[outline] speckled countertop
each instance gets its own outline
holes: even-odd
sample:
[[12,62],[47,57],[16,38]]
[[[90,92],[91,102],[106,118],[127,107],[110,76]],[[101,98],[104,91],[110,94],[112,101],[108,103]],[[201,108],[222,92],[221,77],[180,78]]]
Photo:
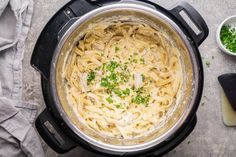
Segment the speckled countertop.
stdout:
[[[216,44],[215,36],[216,30],[221,21],[227,17],[236,14],[236,0],[189,0],[188,2],[197,9],[207,22],[210,32],[209,36],[199,48],[201,54],[204,59],[209,61],[210,65],[208,66],[204,64],[205,85],[201,104],[197,113],[198,118],[198,122],[194,130],[189,137],[172,151],[164,156],[187,157],[232,157],[236,156],[236,128],[232,128],[224,126],[221,116],[219,85],[217,79],[217,77],[221,74],[229,72],[236,72],[236,57],[234,58],[221,53]],[[26,100],[38,103],[39,107],[39,114],[45,107],[41,92],[40,81],[40,75],[32,68],[31,68],[29,63],[32,52],[37,39],[42,29],[53,14],[69,0],[35,0],[34,15],[33,14],[32,25],[26,43],[26,47],[23,62],[23,75],[24,79],[23,90],[23,98]],[[88,153],[84,150],[77,148],[63,155],[58,155],[42,142],[46,157],[94,157],[99,155]],[[152,0],[167,8],[177,2],[177,0]]]

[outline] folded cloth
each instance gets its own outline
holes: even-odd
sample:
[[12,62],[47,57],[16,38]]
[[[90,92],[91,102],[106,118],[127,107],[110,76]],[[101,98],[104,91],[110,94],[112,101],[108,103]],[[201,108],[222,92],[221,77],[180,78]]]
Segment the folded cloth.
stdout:
[[44,155],[43,150],[38,137],[32,125],[34,121],[36,116],[37,106],[31,103],[21,101],[22,85],[22,61],[24,48],[24,44],[29,28],[33,11],[33,0],[0,0],[0,69],[0,157],[43,157]]
[[42,152],[43,152],[40,141],[39,140],[35,131],[31,124],[34,120],[35,119],[31,119],[36,116],[36,107],[31,104],[30,105],[25,102],[19,102],[15,100],[11,99],[4,98],[0,98],[0,156],[13,157],[25,156],[34,157],[42,157],[44,156]]

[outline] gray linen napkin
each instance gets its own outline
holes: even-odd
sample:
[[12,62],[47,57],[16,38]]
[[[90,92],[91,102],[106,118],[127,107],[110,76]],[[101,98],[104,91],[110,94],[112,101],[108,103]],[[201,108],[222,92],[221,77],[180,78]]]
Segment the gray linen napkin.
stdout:
[[30,103],[21,101],[22,85],[22,61],[24,48],[24,44],[30,25],[32,15],[33,11],[33,0],[0,0],[0,157],[43,157],[44,155],[42,147],[39,139],[32,125],[37,113],[37,105]]

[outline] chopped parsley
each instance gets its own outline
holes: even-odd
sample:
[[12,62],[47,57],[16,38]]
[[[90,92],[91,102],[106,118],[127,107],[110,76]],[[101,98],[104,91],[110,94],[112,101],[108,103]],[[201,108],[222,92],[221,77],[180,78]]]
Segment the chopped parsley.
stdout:
[[114,82],[117,82],[118,79],[116,74],[114,73],[113,73],[107,77],[109,78],[109,79]]
[[139,61],[135,58],[134,57],[131,61],[131,62],[136,63]]
[[120,90],[122,89],[115,88],[113,91],[116,95],[122,98],[126,97],[130,95],[130,89],[126,88],[125,90]]
[[138,94],[142,94],[144,91],[143,87],[137,89],[134,91]]
[[115,107],[119,109],[121,108],[121,104],[116,104]]
[[129,72],[122,72],[118,74],[120,78],[120,82],[124,83],[122,82],[128,82],[130,76]]
[[145,79],[145,77],[142,73],[141,75],[143,83]]
[[205,65],[209,68],[211,63],[209,62],[211,61],[206,58],[202,57],[203,63],[205,63]]
[[[119,89],[118,86],[123,83],[128,81],[130,76],[130,74],[127,68],[129,67],[125,64],[122,64],[115,61],[111,61],[109,62],[104,64],[103,67],[103,71],[106,72],[105,77],[102,77],[100,85],[106,88],[107,92],[108,93],[110,94],[112,92],[118,96],[122,98],[127,97],[130,93],[130,89],[127,88],[123,90]],[[120,68],[119,69],[119,70],[116,69]],[[109,75],[106,75],[107,74]]]
[[146,105],[144,106],[148,106],[149,98],[150,100],[150,95],[146,96],[142,96],[140,94],[136,95],[132,100],[132,103],[141,104]]
[[122,91],[120,89],[116,88],[112,91],[117,95],[117,96],[122,97]]
[[208,60],[206,60],[205,63],[209,68],[210,66],[210,61]]
[[[136,87],[122,89],[121,90],[120,85],[125,84],[125,82],[128,82],[131,77],[132,77],[128,68],[128,64],[133,62],[137,62],[139,60],[131,55],[132,58],[131,58],[130,62],[124,62],[126,63],[118,62],[113,60],[109,62],[103,64],[102,69],[104,73],[102,78],[101,79],[100,85],[105,88],[105,92],[106,92],[110,95],[106,99],[107,102],[112,103],[117,107],[115,108],[121,108],[123,104],[116,104],[112,99],[112,94],[114,94],[122,99],[127,97],[133,93],[136,95],[132,96],[131,102],[137,104],[141,104],[147,107],[150,99],[150,96],[146,90],[142,87],[137,89],[134,88]],[[147,78],[142,74],[142,79],[143,81]],[[144,62],[144,60],[140,58],[140,62]]]
[[131,89],[127,88],[126,89],[122,91],[123,95],[125,96],[129,96],[130,92],[130,90]]
[[140,62],[141,64],[145,64],[145,62],[144,58],[140,58]]
[[220,39],[223,44],[226,48],[227,49],[233,53],[236,53],[236,28],[233,27],[229,25],[225,25],[221,28],[220,35]]
[[125,71],[129,68],[128,67],[126,63],[125,62],[124,65],[120,68]]
[[115,51],[119,51],[120,49],[120,48],[116,46],[115,49]]
[[114,61],[110,61],[107,65],[106,63],[106,69],[111,72],[115,72],[114,71],[120,64],[118,62]]
[[107,102],[112,103],[113,103],[113,101],[111,97],[112,96],[110,96],[106,98]]
[[108,87],[109,85],[108,79],[106,78],[102,78],[101,80],[101,84],[99,84],[103,87]]
[[133,97],[131,102],[134,103],[138,104],[142,104],[146,106],[148,106],[149,101],[150,97],[150,95],[145,96],[146,91],[143,89],[143,87],[136,89],[134,89],[134,91],[137,95],[134,97]]
[[88,75],[87,78],[87,82],[89,83],[93,80],[95,79],[95,75],[96,73],[95,72],[91,70]]

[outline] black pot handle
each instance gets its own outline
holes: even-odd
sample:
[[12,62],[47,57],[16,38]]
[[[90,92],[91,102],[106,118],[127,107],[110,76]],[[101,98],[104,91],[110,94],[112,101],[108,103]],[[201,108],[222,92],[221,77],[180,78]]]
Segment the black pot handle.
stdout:
[[[198,46],[205,40],[209,33],[209,30],[207,25],[202,16],[189,4],[186,2],[182,1],[178,3],[177,4],[173,9],[170,10],[170,11],[172,14],[174,16],[179,20],[190,34],[192,37],[194,41]],[[196,34],[186,21],[180,14],[181,11],[184,11],[191,20],[195,26],[196,26],[199,31],[199,32],[200,33]]]
[[46,79],[48,79],[50,74],[50,66],[53,54],[56,47],[58,43],[58,32],[72,19],[76,17],[78,17],[98,7],[97,5],[93,5],[86,0],[74,0],[69,2],[56,13],[50,20],[44,28],[41,33],[34,48],[30,63],[32,67],[39,71],[42,76]]
[[77,146],[77,145],[66,136],[58,126],[55,121],[56,119],[53,118],[47,109],[45,109],[38,117],[35,122],[36,128],[40,135],[47,144],[55,151],[62,154],[67,152]]
[[63,36],[66,32],[67,30],[68,32],[68,30],[79,18],[80,17],[75,17],[71,19],[59,30],[58,34],[57,39],[59,42]]

